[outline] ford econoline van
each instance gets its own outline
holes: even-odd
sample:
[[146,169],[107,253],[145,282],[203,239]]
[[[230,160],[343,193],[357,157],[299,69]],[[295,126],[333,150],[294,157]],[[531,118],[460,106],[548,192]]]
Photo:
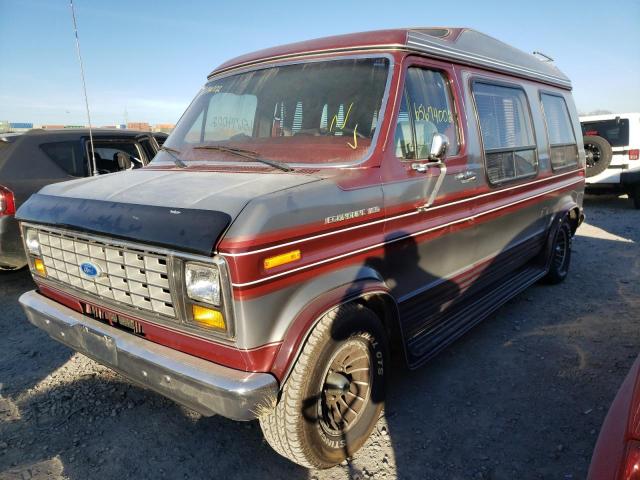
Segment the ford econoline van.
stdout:
[[38,289],[19,298],[30,321],[61,342],[203,415],[219,414],[237,420],[258,419],[268,443],[280,454],[306,467],[327,468],[354,454],[366,441],[381,413],[393,355],[416,369],[519,292],[538,281],[561,282],[569,271],[572,237],[582,220],[585,160],[581,131],[568,79],[554,66],[471,29],[428,28],[379,31],[326,38],[269,49],[233,59],[214,70],[152,162],[141,169],[46,186],[18,210],[27,256]]

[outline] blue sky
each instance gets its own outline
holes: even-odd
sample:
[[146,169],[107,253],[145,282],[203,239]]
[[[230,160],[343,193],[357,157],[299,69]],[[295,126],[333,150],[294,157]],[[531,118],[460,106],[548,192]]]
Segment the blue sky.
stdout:
[[[405,26],[466,26],[480,30],[526,51],[540,50],[555,58],[556,64],[573,80],[575,101],[581,113],[601,109],[617,112],[640,110],[640,0],[608,1],[538,0],[534,2],[460,1],[324,1],[320,2],[258,1],[254,2],[75,0],[75,4],[92,114],[95,125],[123,123],[126,108],[129,121],[175,122],[214,67],[231,57],[254,50],[289,42],[342,33]],[[0,0],[0,120],[72,124],[85,124],[86,120],[68,0]]]

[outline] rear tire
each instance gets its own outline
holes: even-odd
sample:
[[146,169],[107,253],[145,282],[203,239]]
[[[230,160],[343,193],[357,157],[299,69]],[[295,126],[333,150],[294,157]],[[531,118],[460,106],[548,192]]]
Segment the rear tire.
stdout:
[[589,178],[597,175],[605,171],[610,165],[612,158],[612,148],[608,141],[602,137],[598,136],[584,136],[583,139],[586,156],[586,176]]
[[283,387],[281,397],[275,408],[262,415],[259,420],[265,439],[279,454],[300,465],[311,468],[329,468],[352,456],[367,440],[379,417],[383,406],[385,390],[385,369],[388,359],[388,344],[384,329],[379,319],[371,310],[358,304],[350,303],[340,307],[325,315],[313,329],[289,377]]
[[544,279],[546,283],[553,284],[561,283],[568,275],[571,258],[572,231],[567,218],[561,219],[557,230],[555,236],[551,252],[550,267],[548,272]]

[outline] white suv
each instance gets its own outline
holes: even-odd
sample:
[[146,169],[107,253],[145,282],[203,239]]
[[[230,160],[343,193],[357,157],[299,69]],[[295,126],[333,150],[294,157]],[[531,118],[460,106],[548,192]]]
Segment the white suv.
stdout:
[[584,116],[580,117],[584,139],[584,143],[587,162],[587,188],[590,193],[607,192],[625,192],[633,199],[635,208],[640,209],[640,113],[628,113],[626,114],[615,114]]

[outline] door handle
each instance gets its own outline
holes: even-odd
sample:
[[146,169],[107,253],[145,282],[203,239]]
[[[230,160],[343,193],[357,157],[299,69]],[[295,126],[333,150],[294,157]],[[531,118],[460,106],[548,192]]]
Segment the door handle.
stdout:
[[439,161],[428,161],[430,162],[420,163],[413,163],[411,166],[412,170],[416,171],[420,173],[425,173],[432,167],[442,167],[443,163]]
[[416,171],[420,173],[426,173],[428,169],[428,167],[426,164],[420,163],[413,163],[411,166],[412,170]]
[[465,171],[467,172],[462,172],[456,175],[455,174],[455,179],[461,182],[462,183],[468,183],[473,181],[477,178],[475,173],[472,171]]

